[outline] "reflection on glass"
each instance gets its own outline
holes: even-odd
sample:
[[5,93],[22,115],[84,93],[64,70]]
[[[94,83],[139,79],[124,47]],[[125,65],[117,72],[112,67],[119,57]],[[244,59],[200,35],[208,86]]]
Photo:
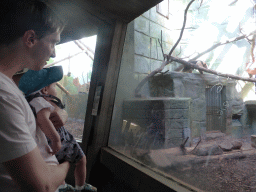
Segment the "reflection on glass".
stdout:
[[[173,62],[165,67],[162,71],[147,79],[140,90],[138,86],[150,73],[162,65],[164,58],[162,53],[168,54],[178,37],[182,23],[180,16],[187,5],[179,1],[170,1],[170,14],[168,20],[158,15],[155,7],[143,14],[128,25],[116,95],[109,140],[109,146],[128,157],[141,162],[147,166],[170,178],[181,181],[194,188],[207,191],[256,191],[255,163],[256,129],[256,97],[253,83],[219,76],[221,74],[232,74],[238,77],[249,78],[245,65],[254,62],[250,55],[250,45],[245,38],[236,42],[223,45],[203,54],[199,59],[206,63],[209,69],[219,71],[214,74],[200,71],[185,67],[177,62]],[[233,38],[240,35],[239,24],[245,26],[256,26],[252,22],[253,12],[253,7],[250,1],[238,2],[223,5],[220,0],[215,1],[199,2],[193,3],[188,14],[188,20],[182,41],[172,55],[187,61],[194,58],[198,53],[202,53],[213,45],[228,37]],[[232,35],[228,32],[236,24],[237,28],[233,28]],[[222,6],[223,12],[219,11],[220,4]],[[238,9],[240,14],[236,14]]]
[[50,60],[47,66],[56,65],[60,65],[63,67],[64,75],[63,79],[57,83],[60,83],[57,87],[58,97],[62,100],[65,105],[65,109],[67,112],[69,117],[65,127],[77,140],[81,140],[83,132],[84,126],[84,122],[88,97],[89,90],[91,78],[92,68],[94,56],[94,52],[96,43],[97,36],[93,36],[66,43],[56,46],[56,57]]

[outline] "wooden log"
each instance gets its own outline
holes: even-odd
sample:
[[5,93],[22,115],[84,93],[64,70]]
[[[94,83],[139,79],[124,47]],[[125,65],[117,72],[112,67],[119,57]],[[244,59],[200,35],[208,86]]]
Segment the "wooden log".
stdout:
[[57,81],[56,85],[65,93],[70,96],[70,93],[64,88],[66,87],[64,87],[59,83]]

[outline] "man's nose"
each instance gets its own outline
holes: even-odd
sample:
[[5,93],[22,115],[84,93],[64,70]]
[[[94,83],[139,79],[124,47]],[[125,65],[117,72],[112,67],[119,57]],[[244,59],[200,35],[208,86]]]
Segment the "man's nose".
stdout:
[[55,49],[54,49],[51,55],[51,58],[55,58],[56,56]]

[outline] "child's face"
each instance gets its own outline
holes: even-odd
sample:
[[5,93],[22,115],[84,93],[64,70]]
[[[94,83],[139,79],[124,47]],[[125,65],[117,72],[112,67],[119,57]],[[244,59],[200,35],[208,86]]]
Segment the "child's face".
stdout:
[[46,90],[48,95],[50,95],[57,96],[56,85],[56,83],[53,83],[49,85]]

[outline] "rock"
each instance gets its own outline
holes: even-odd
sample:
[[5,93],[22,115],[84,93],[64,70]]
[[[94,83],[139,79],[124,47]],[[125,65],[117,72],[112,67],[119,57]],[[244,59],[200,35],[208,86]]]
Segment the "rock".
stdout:
[[219,138],[224,137],[226,134],[219,131],[214,131],[212,132],[207,132],[205,135],[206,139],[205,137],[206,141],[207,141]]
[[163,168],[168,167],[172,165],[172,161],[169,157],[168,159],[168,153],[164,152],[166,151],[160,150],[152,150],[149,154],[150,160],[152,163],[158,167],[159,167]]
[[214,144],[212,145],[203,145],[198,148],[198,149],[193,152],[193,154],[200,156],[215,155],[219,155],[223,154],[223,151],[218,145]]
[[234,149],[241,149],[242,145],[242,142],[240,141],[234,140],[236,141],[234,141],[231,143],[233,147],[231,148]]
[[256,135],[251,135],[251,146],[255,148],[256,148]]
[[227,142],[223,142],[219,144],[219,147],[224,151],[231,151],[233,148],[233,144],[232,146],[231,142],[225,141]]

